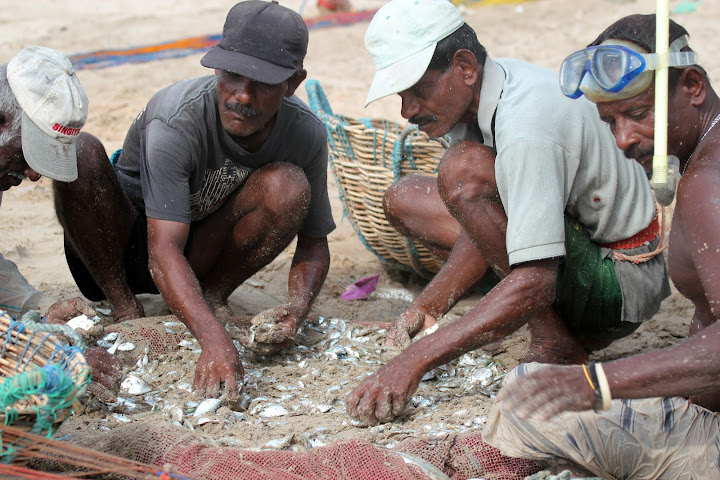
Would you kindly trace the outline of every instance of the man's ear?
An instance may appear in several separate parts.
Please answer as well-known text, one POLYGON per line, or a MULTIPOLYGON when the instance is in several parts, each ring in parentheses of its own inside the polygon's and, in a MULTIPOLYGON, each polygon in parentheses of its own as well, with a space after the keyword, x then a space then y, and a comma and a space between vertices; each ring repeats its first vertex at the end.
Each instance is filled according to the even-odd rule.
POLYGON ((708 81, 705 72, 701 69, 694 66, 686 67, 681 74, 677 87, 678 91, 677 94, 683 93, 688 96, 692 105, 697 106, 701 105, 705 102, 707 94, 707 83, 708 81))
POLYGON ((291 76, 288 80, 288 88, 285 94, 285 97, 291 97, 302 82, 307 78, 307 72, 304 68, 291 76))
POLYGON ((453 57, 453 63, 452 68, 459 68, 463 81, 468 85, 474 85, 478 78, 480 68, 476 57, 470 50, 462 49, 456 52, 453 57))

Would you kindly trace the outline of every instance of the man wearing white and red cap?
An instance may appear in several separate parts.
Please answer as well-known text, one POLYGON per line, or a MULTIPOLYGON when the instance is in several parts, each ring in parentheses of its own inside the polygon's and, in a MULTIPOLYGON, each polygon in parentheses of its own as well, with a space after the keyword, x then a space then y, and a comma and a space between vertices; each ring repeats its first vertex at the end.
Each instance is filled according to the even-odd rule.
POLYGON ((236 348, 223 322, 240 320, 228 309, 228 296, 243 282, 273 260, 297 237, 297 245, 288 277, 289 301, 252 319, 246 345, 260 353, 270 353, 292 342, 325 280, 330 260, 326 236, 335 228, 327 191, 327 134, 322 122, 293 94, 307 74, 303 67, 308 41, 308 30, 301 15, 274 2, 252 0, 239 3, 228 12, 221 41, 200 60, 203 65, 214 70, 215 75, 185 80, 169 86, 155 94, 130 127, 122 149, 109 161, 101 145, 83 145, 78 180, 70 184, 56 184, 56 209, 66 236, 66 255, 70 269, 82 293, 91 300, 109 299, 118 321, 145 316, 136 293, 161 293, 171 311, 192 331, 203 349, 195 371, 195 389, 214 397, 223 383, 229 393, 237 393, 243 381, 243 368, 236 348))
MULTIPOLYGON (((34 46, 23 49, 8 64, 0 66, 0 202, 2 198, 2 192, 20 184, 25 178, 35 182, 42 176, 65 182, 74 181, 77 177, 76 141, 87 118, 88 100, 69 60, 59 52, 45 47, 34 46)), ((14 263, 0 256, 0 310, 5 310, 12 318, 18 318, 27 311, 49 306, 47 298, 28 283, 14 263)))
MULTIPOLYGON (((26 178, 34 182, 44 176, 65 184, 77 180, 77 141, 98 141, 89 134, 81 131, 88 116, 88 99, 70 61, 61 53, 47 47, 33 46, 22 50, 5 65, 0 65, 0 200, 3 191, 18 185, 26 178)), ((0 255, 0 311, 4 311, 17 320, 28 311, 38 309, 44 312, 51 300, 34 288, 19 271, 15 264, 0 255)), ((106 389, 117 389, 121 373, 121 362, 100 348, 85 349, 85 357, 93 370, 92 391, 97 394, 111 395, 106 389)), ((55 303, 45 313, 46 321, 61 323, 78 314, 95 315, 92 309, 80 296, 72 299, 55 303)))

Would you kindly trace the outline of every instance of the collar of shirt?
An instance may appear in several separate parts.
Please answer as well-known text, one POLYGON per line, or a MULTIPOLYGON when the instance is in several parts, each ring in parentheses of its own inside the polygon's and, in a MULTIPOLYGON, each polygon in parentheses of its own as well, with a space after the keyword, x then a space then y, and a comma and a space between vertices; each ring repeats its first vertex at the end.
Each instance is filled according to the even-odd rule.
POLYGON ((480 96, 478 110, 478 125, 482 134, 484 144, 490 148, 494 148, 494 133, 492 127, 492 121, 501 96, 506 78, 505 70, 488 56, 484 64, 480 96))

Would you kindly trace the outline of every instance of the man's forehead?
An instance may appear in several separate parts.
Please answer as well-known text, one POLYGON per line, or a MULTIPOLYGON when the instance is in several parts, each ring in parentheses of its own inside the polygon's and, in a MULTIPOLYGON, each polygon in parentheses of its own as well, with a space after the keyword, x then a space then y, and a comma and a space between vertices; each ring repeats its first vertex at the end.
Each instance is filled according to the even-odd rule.
POLYGON ((652 84, 649 88, 637 95, 626 99, 604 102, 599 102, 596 104, 597 108, 601 115, 608 114, 616 114, 624 112, 632 108, 639 107, 654 106, 654 89, 652 84))

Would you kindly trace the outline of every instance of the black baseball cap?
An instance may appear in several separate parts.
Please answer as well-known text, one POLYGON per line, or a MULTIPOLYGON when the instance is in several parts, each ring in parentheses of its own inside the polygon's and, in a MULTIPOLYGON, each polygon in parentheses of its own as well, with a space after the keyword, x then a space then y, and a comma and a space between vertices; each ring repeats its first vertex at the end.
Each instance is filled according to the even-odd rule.
POLYGON ((276 1, 247 0, 237 4, 229 11, 223 29, 223 38, 201 60, 201 64, 206 67, 228 71, 263 83, 272 84, 282 83, 297 71, 301 71, 308 44, 308 30, 303 18, 296 12, 281 5, 276 1))

